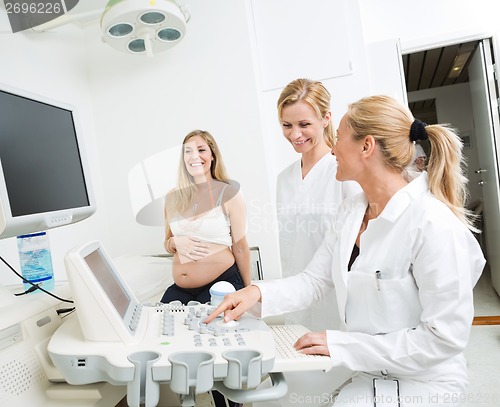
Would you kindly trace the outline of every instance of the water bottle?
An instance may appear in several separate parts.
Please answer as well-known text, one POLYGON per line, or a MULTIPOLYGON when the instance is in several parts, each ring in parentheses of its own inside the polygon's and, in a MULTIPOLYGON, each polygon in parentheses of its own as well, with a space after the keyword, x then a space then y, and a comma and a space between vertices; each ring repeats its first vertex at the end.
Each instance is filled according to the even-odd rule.
MULTIPOLYGON (((46 232, 39 232, 35 233, 22 235, 17 237, 18 248, 21 270, 23 277, 35 284, 39 285, 44 289, 49 291, 54 289, 54 277, 48 236, 46 232)), ((25 291, 33 287, 28 283, 24 282, 23 284, 25 291)))

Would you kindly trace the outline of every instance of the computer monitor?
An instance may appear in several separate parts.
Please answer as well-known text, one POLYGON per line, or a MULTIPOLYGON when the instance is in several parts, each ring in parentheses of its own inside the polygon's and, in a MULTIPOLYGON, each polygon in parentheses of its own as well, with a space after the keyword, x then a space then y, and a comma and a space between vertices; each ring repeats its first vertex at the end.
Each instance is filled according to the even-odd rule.
POLYGON ((139 326, 140 304, 133 292, 119 273, 108 254, 100 242, 92 241, 69 251, 65 258, 65 266, 82 332, 85 338, 92 341, 109 341, 131 343, 139 341, 144 333, 145 325, 139 326))
POLYGON ((81 130, 76 109, 70 105, 24 91, 0 84, 0 239, 48 229, 81 221, 94 213, 96 208, 91 186, 90 175, 83 144, 81 130))

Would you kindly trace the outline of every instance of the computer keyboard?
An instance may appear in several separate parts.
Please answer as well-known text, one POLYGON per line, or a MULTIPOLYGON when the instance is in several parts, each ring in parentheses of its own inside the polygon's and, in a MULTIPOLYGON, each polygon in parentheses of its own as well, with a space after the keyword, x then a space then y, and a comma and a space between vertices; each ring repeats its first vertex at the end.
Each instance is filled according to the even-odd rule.
POLYGON ((299 352, 292 347, 296 340, 310 330, 300 325, 268 325, 272 332, 275 343, 275 363, 272 371, 279 372, 299 371, 310 370, 323 370, 327 371, 331 369, 332 365, 329 357, 318 355, 307 355, 299 352))

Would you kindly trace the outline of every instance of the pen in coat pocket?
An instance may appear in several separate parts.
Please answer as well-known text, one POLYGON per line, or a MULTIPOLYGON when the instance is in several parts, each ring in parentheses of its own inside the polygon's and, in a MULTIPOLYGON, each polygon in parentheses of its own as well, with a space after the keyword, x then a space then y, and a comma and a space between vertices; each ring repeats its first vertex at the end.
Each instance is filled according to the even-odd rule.
POLYGON ((381 291, 380 290, 380 278, 381 280, 380 270, 377 270, 375 273, 377 288, 377 290, 381 291))

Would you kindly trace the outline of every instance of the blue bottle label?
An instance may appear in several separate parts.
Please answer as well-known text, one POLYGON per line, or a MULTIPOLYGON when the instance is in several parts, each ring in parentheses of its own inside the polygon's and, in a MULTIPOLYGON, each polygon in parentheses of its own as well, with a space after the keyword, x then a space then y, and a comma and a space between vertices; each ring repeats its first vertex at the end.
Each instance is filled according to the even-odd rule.
MULTIPOLYGON (((40 284, 45 290, 52 290, 54 287, 54 281, 52 263, 48 237, 45 231, 37 233, 19 236, 17 240, 22 274, 24 278, 36 284, 40 284)), ((28 283, 23 283, 25 291, 32 286, 28 283)))

